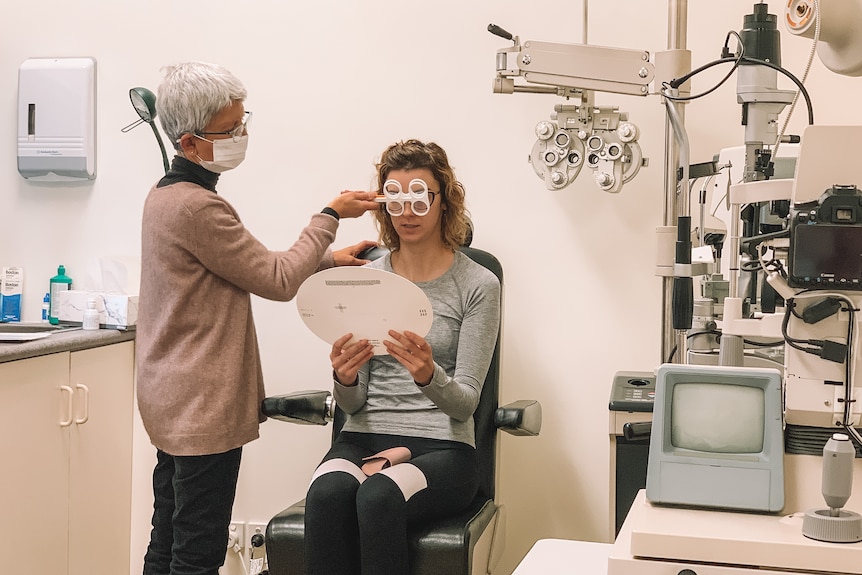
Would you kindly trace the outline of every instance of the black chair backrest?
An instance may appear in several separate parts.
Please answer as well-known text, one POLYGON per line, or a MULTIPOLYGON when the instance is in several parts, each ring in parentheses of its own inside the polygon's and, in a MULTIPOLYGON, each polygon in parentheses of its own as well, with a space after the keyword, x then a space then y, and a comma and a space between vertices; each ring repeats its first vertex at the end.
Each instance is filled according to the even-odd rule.
MULTIPOLYGON (((499 376, 500 368, 499 355, 501 338, 498 330, 495 348, 482 391, 479 404, 474 414, 476 448, 478 457, 480 482, 477 496, 493 500, 495 496, 496 440, 497 429, 493 420, 498 406, 499 392, 499 376)), ((461 248, 462 252, 476 262, 493 272, 503 285, 502 266, 495 256, 482 250, 466 246, 461 248)), ((333 418, 332 438, 333 442, 340 432, 346 420, 346 414, 337 407, 333 418)), ((386 249, 376 248, 360 256, 366 259, 376 259, 386 253, 386 249)))

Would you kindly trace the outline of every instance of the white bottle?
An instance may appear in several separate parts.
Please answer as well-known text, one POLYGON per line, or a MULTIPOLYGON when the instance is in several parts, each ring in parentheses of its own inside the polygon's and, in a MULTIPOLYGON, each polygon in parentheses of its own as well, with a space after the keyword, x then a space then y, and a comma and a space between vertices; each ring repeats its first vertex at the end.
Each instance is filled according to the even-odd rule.
POLYGON ((82 330, 98 330, 100 326, 100 319, 98 310, 96 308, 96 300, 93 298, 89 298, 87 302, 87 307, 83 315, 83 321, 82 330))

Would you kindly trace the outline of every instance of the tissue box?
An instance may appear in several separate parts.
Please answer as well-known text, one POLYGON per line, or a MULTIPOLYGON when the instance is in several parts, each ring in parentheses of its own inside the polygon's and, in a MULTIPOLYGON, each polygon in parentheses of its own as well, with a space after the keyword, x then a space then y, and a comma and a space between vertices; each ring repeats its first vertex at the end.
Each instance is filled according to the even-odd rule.
POLYGON ((56 314, 61 323, 82 324, 84 311, 90 298, 95 299, 101 328, 125 330, 136 325, 138 302, 138 295, 108 294, 76 290, 58 291, 58 299, 56 303, 56 314))

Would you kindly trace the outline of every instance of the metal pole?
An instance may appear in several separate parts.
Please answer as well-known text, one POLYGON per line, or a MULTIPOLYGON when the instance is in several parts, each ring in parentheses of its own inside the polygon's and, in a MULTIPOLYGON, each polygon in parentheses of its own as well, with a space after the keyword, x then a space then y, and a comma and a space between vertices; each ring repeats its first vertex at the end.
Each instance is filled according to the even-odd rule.
POLYGON ((583 16, 582 20, 583 24, 582 37, 582 44, 587 45, 588 43, 588 8, 589 0, 583 0, 583 16))
MULTIPOLYGON (((677 193, 677 168, 679 161, 679 151, 669 119, 665 121, 665 175, 664 179, 665 201, 663 220, 665 226, 676 226, 679 209, 677 193)), ((664 277, 662 288, 662 338, 661 361, 666 362, 675 348, 677 353, 676 360, 680 363, 685 363, 685 334, 678 333, 673 329, 672 316, 672 299, 673 277, 664 277)), ((668 0, 668 42, 667 46, 668 50, 686 49, 687 37, 687 0, 668 0)), ((684 105, 680 105, 678 109, 680 122, 685 123, 684 105)), ((687 182, 683 182, 683 186, 687 191, 687 182)))

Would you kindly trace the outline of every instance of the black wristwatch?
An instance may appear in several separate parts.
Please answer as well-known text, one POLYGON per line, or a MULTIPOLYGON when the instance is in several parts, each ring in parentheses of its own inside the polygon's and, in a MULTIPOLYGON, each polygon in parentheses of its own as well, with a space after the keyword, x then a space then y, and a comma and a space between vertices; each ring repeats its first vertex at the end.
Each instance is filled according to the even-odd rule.
POLYGON ((332 208, 328 206, 325 206, 321 211, 321 213, 330 215, 331 216, 335 218, 336 220, 340 220, 340 216, 337 211, 332 208))

